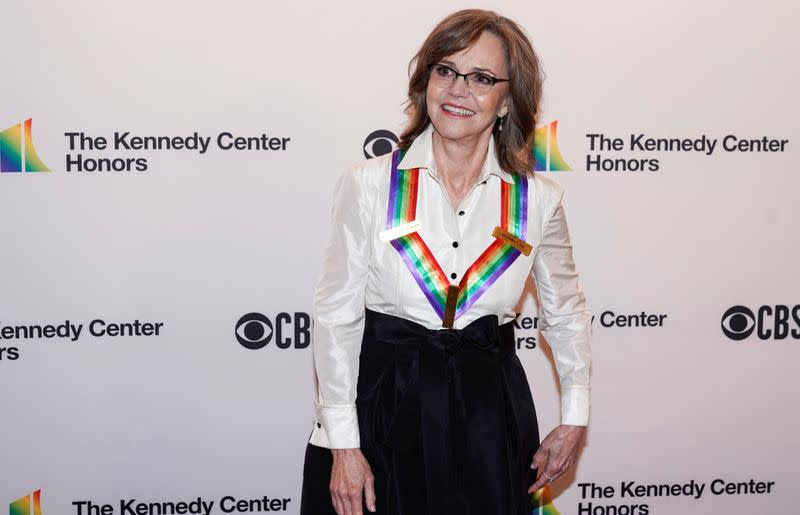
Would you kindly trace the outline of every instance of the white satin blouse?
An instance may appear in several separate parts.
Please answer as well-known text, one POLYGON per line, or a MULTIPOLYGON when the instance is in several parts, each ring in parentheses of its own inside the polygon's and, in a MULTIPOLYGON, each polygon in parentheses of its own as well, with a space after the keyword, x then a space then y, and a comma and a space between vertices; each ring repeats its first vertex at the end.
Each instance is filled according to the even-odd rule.
MULTIPOLYGON (((313 301, 313 345, 316 418, 309 443, 326 448, 358 448, 360 443, 355 401, 365 308, 411 320, 433 330, 441 328, 443 324, 391 243, 382 242, 378 234, 385 228, 392 154, 361 162, 341 175, 335 188, 331 231, 313 301)), ((591 314, 579 281, 572 255, 572 246, 561 202, 562 190, 555 182, 536 173, 529 180, 527 242, 534 247, 529 256, 521 255, 464 314, 455 319, 453 329, 462 328, 482 315, 497 314, 500 324, 513 320, 528 275, 534 278, 540 301, 540 330, 552 348, 561 386, 561 423, 587 426, 589 414, 591 314)), ((483 168, 474 186, 455 210, 451 206, 444 186, 439 180, 431 144, 432 124, 412 144, 399 165, 399 169, 424 168, 419 175, 417 218, 421 224, 420 234, 454 285, 493 239, 492 231, 500 222, 500 181, 514 182, 498 165, 491 139, 483 168)))

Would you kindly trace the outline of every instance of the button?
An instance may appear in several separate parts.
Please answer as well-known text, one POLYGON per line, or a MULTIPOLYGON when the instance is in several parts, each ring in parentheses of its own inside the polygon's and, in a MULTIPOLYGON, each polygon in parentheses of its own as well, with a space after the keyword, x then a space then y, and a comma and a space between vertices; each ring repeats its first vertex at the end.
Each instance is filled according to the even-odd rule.
POLYGON ((457 248, 459 244, 458 243, 457 241, 454 241, 452 244, 453 247, 456 248, 457 248))
POLYGON ((456 273, 451 273, 451 275, 450 275, 452 279, 454 279, 458 276, 457 275, 456 273))
POLYGON ((458 213, 459 216, 463 216, 465 213, 466 212, 462 210, 461 209, 458 213))
POLYGON ((316 426, 319 428, 323 427, 321 425, 321 424, 322 423, 317 422, 316 426))

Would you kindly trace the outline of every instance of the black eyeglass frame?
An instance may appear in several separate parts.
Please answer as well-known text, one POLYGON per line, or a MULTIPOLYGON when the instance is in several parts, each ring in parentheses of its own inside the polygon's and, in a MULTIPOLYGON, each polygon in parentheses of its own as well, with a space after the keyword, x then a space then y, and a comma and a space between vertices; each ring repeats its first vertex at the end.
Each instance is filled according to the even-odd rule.
POLYGON ((432 75, 432 71, 434 67, 443 67, 452 71, 455 75, 452 81, 452 85, 460 77, 464 77, 468 87, 472 84, 468 76, 471 75, 478 75, 490 78, 493 83, 488 87, 490 88, 499 82, 505 82, 510 81, 510 78, 502 79, 504 78, 498 78, 483 72, 472 72, 465 74, 460 73, 449 65, 438 63, 435 63, 428 65, 428 73, 430 78, 432 75))

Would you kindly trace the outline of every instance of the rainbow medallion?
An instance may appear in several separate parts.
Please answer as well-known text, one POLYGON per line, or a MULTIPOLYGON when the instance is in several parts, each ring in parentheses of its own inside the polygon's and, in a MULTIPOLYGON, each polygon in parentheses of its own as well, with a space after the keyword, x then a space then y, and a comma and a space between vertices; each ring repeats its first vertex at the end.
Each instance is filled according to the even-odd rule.
MULTIPOLYGON (((450 284, 445 273, 417 231, 392 239, 391 243, 398 252, 420 288, 437 314, 443 321, 443 327, 452 327, 453 321, 469 309, 491 286, 516 259, 522 253, 528 254, 531 246, 524 242, 527 231, 527 213, 528 183, 526 177, 514 173, 514 184, 501 181, 501 216, 500 225, 493 234, 496 238, 467 270, 457 286, 450 284)), ((401 148, 393 152, 386 228, 390 229, 412 222, 416 219, 416 210, 419 175, 419 169, 397 169, 404 153, 401 148)))

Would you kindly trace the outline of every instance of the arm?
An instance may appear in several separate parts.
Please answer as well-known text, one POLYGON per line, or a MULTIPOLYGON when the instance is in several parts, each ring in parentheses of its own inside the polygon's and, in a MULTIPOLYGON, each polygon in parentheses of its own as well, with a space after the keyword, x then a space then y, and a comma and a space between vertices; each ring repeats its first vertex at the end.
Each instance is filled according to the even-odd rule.
POLYGON ((322 430, 317 445, 334 449, 358 448, 360 444, 358 423, 355 402, 360 350, 364 324, 364 292, 371 254, 370 207, 374 195, 370 195, 365 185, 365 175, 360 168, 351 168, 340 176, 335 188, 330 237, 325 251, 321 274, 315 290, 312 311, 314 321, 313 338, 313 350, 317 395, 316 404, 317 418, 322 430))
POLYGON ((572 245, 561 200, 563 192, 559 191, 552 214, 545 220, 540 246, 534 261, 532 270, 540 301, 540 316, 541 330, 552 349, 561 387, 561 424, 546 437, 534 457, 532 467, 538 468, 547 461, 547 466, 529 491, 535 491, 564 473, 574 464, 588 424, 590 395, 590 363, 591 313, 586 304, 585 296, 579 282, 572 254, 572 245))

